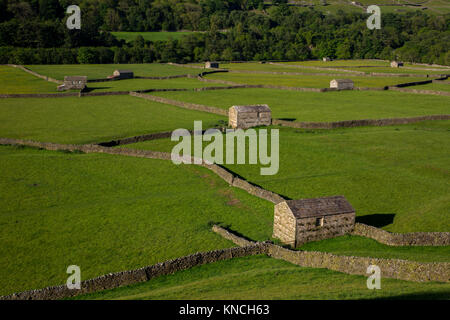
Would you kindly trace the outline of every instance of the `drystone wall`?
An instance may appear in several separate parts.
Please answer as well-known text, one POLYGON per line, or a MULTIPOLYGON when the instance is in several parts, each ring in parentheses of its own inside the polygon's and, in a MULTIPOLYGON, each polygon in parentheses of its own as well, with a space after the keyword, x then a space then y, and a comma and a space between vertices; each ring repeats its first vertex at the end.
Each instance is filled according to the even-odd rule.
MULTIPOLYGON (((271 71, 249 70, 227 70, 231 73, 250 74, 259 74, 282 75, 290 75, 297 76, 295 75, 306 76, 322 76, 339 77, 343 75, 342 73, 329 73, 323 72, 319 73, 301 72, 291 72, 271 71)), ((361 77, 422 77, 427 78, 431 75, 423 74, 416 74, 394 73, 378 73, 376 72, 366 73, 363 72, 361 73, 352 74, 352 76, 361 77)), ((438 76, 446 76, 443 74, 441 75, 435 75, 438 76)))
POLYGON ((327 67, 304 66, 302 65, 293 65, 277 63, 273 62, 269 62, 269 64, 279 66, 294 68, 305 69, 322 70, 337 71, 341 73, 347 73, 356 74, 360 74, 365 75, 365 72, 350 70, 345 70, 337 68, 327 67))
MULTIPOLYGON (((406 260, 348 256, 340 256, 325 252, 305 251, 287 249, 271 243, 264 242, 267 251, 267 255, 274 258, 284 260, 303 267, 322 268, 354 275, 367 275, 367 268, 371 265, 377 265, 381 270, 381 277, 420 282, 434 281, 441 282, 450 282, 450 262, 429 263, 425 263, 406 260)), ((217 225, 213 227, 213 231, 221 235, 237 244, 245 245, 247 240, 236 235, 228 235, 231 233, 217 225)))
POLYGON ((82 281, 79 289, 68 289, 66 285, 54 286, 41 289, 22 292, 0 297, 0 300, 51 300, 62 299, 95 292, 119 287, 147 281, 159 276, 171 274, 197 266, 229 259, 240 257, 262 254, 267 253, 267 248, 265 244, 255 243, 245 246, 197 253, 156 264, 138 269, 114 273, 110 273, 93 279, 82 281))
POLYGON ((31 94, 0 94, 0 98, 59 98, 74 97, 97 96, 108 96, 123 95, 127 95, 131 92, 127 91, 111 91, 109 92, 79 92, 57 93, 53 93, 31 94))
POLYGON ((354 275, 366 275, 367 268, 371 265, 376 265, 380 268, 382 277, 411 281, 422 282, 434 281, 441 282, 450 282, 450 263, 446 262, 432 263, 425 263, 406 260, 394 259, 386 259, 366 257, 340 256, 324 252, 297 251, 291 250, 273 244, 268 246, 268 255, 271 257, 284 260, 303 267, 322 268, 354 275))
POLYGON ((72 92, 68 93, 50 93, 44 94, 46 93, 32 94, 0 94, 0 98, 57 98, 74 97, 78 97, 80 93, 76 92, 72 92))
POLYGON ((64 82, 44 75, 42 75, 27 68, 21 65, 9 64, 8 65, 8 66, 17 68, 22 70, 26 72, 44 80, 58 84, 62 84, 64 82))
MULTIPOLYGON (((44 142, 39 142, 27 140, 6 138, 0 138, 0 145, 21 145, 49 150, 56 151, 60 150, 65 151, 79 151, 87 153, 105 153, 110 154, 166 160, 171 160, 171 154, 166 152, 162 152, 146 150, 140 150, 125 148, 113 148, 92 144, 82 145, 64 144, 60 144, 44 142)), ((208 164, 204 162, 200 166, 207 168, 216 174, 230 185, 239 188, 248 192, 248 193, 276 204, 286 200, 277 194, 254 185, 236 176, 224 168, 216 164, 208 164)), ((394 238, 403 237, 404 243, 408 242, 412 245, 438 245, 448 245, 450 241, 448 232, 441 233, 427 232, 426 233, 392 234, 394 238)), ((355 232, 359 232, 362 235, 375 239, 387 239, 389 233, 383 230, 367 226, 360 223, 356 223, 355 232)), ((401 243, 396 240, 395 242, 401 243)))
MULTIPOLYGON (((21 145, 56 151, 60 150, 65 151, 79 151, 87 153, 103 153, 128 156, 166 160, 171 160, 171 154, 166 152, 162 152, 146 150, 139 150, 127 148, 113 148, 92 144, 81 145, 65 144, 60 144, 44 142, 39 142, 27 140, 4 138, 0 138, 0 145, 21 145)), ((254 185, 236 176, 227 170, 216 164, 210 164, 203 162, 200 166, 207 168, 216 174, 232 186, 242 189, 253 195, 271 202, 276 203, 286 200, 277 194, 254 185)))
POLYGON ((428 84, 433 82, 434 81, 440 81, 448 79, 448 75, 446 75, 433 79, 423 81, 419 81, 404 83, 398 84, 393 86, 389 86, 389 90, 390 89, 394 87, 399 88, 413 86, 428 84))
POLYGON ((433 95, 446 96, 450 96, 450 92, 441 91, 429 90, 408 89, 405 89, 397 87, 389 87, 389 90, 402 92, 418 94, 426 94, 433 95))
POLYGON ((216 114, 226 116, 228 115, 228 111, 221 109, 204 105, 197 104, 180 101, 165 98, 146 94, 142 94, 135 92, 130 92, 130 95, 133 96, 161 103, 168 104, 180 107, 187 109, 202 111, 216 114))
POLYGON ((140 142, 159 139, 170 138, 172 134, 172 132, 157 132, 159 133, 155 133, 143 135, 132 137, 122 139, 118 139, 100 143, 98 143, 98 145, 106 147, 111 147, 130 144, 140 142))
POLYGON ((371 226, 359 223, 356 223, 352 234, 355 235, 371 238, 381 243, 392 246, 446 246, 450 245, 450 232, 426 232, 404 233, 391 233, 381 229, 371 226))
POLYGON ((231 241, 235 244, 241 247, 251 246, 256 244, 257 243, 246 239, 242 237, 240 237, 217 225, 213 225, 212 230, 216 233, 220 235, 224 238, 231 241))
POLYGON ((294 128, 313 129, 325 129, 342 128, 364 126, 384 126, 406 124, 413 123, 421 121, 434 120, 446 120, 450 119, 450 114, 445 115, 433 115, 416 117, 402 118, 378 119, 351 120, 332 122, 301 122, 289 121, 277 119, 272 119, 272 124, 277 125, 286 126, 294 128))

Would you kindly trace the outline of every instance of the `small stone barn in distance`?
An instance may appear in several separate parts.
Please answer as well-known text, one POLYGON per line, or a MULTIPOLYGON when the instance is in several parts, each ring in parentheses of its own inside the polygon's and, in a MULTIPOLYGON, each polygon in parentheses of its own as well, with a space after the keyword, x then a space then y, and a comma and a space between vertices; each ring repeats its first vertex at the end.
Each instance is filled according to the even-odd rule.
POLYGON ((324 57, 322 58, 323 62, 328 62, 332 60, 328 57, 324 57))
POLYGON ((350 79, 334 79, 330 81, 330 88, 334 88, 340 90, 353 90, 354 86, 354 82, 350 79))
POLYGON ((133 71, 127 70, 115 70, 113 73, 113 77, 116 79, 130 79, 134 78, 134 74, 133 71))
POLYGON ((391 67, 396 68, 400 67, 404 65, 403 62, 396 61, 392 61, 390 64, 391 67))
POLYGON ((355 212, 353 208, 343 195, 312 199, 304 199, 284 201, 275 205, 274 214, 274 218, 273 237, 279 239, 284 243, 296 248, 305 243, 340 236, 348 233, 353 230, 355 222, 355 212))
POLYGON ((58 86, 57 89, 59 91, 69 90, 73 89, 78 90, 84 90, 86 86, 87 80, 87 76, 66 76, 65 75, 63 84, 58 86))
POLYGON ((268 105, 262 105, 232 106, 229 110, 229 125, 233 128, 247 129, 248 128, 258 126, 266 126, 271 125, 271 111, 268 105))
POLYGON ((217 62, 213 62, 207 61, 205 64, 205 68, 219 68, 219 63, 217 62))

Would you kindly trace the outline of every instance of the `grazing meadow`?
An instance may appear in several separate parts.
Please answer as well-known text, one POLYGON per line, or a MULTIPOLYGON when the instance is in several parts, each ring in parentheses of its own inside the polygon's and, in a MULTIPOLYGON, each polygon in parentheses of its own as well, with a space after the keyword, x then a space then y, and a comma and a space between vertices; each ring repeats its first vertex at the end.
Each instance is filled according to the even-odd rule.
POLYGON ((81 144, 88 143, 97 143, 122 138, 151 133, 170 131, 180 128, 192 129, 194 120, 202 120, 210 126, 215 126, 226 121, 225 117, 203 112, 183 109, 174 106, 152 102, 126 95, 91 97, 82 98, 74 97, 41 99, 37 98, 0 99, 0 120, 3 124, 0 128, 0 137, 32 140, 48 142, 81 144))
POLYGON ((419 116, 437 114, 450 114, 450 103, 448 97, 440 96, 413 94, 390 91, 349 91, 317 93, 270 89, 234 89, 232 90, 222 90, 191 92, 153 92, 152 95, 188 102, 208 105, 223 109, 227 109, 234 105, 261 104, 268 104, 271 109, 273 118, 286 119, 297 121, 310 121, 325 122, 364 119, 375 119, 419 116))
POLYGON ((107 273, 133 269, 198 252, 230 247, 229 242, 211 231, 211 223, 223 223, 261 241, 267 239, 272 227, 272 204, 248 194, 244 191, 233 188, 207 169, 194 166, 176 166, 169 161, 100 154, 69 153, 7 146, 0 146, 0 227, 0 295, 65 283, 67 278, 66 269, 68 265, 79 265, 82 271, 82 279, 88 279, 107 273))
MULTIPOLYGON (((212 224, 219 224, 254 241, 280 241, 272 237, 274 204, 229 185, 210 170, 194 165, 175 165, 171 161, 92 153, 49 151, 26 147, 0 146, 0 295, 66 283, 68 265, 80 265, 84 280, 112 272, 134 269, 198 252, 233 247, 232 243, 211 231, 212 224)), ((450 119, 391 126, 309 130, 275 126, 266 129, 279 129, 279 171, 273 176, 260 175, 261 164, 220 164, 225 168, 251 183, 290 199, 344 195, 356 210, 357 221, 393 232, 448 232, 450 205, 450 119)), ((383 278, 383 290, 367 290, 366 278, 322 269, 304 268, 265 256, 253 256, 214 263, 156 278, 144 283, 79 297, 87 299, 450 299, 449 283, 417 283, 383 278)), ((227 126, 227 117, 173 106, 126 95, 113 96, 48 98, 0 98, 0 137, 70 144, 98 143, 145 134, 172 131, 179 128, 193 129, 194 121, 202 120, 203 129, 227 126)), ((254 88, 225 90, 151 92, 155 96, 227 109, 234 105, 269 104, 274 119, 302 122, 321 122, 408 117, 450 113, 449 97, 443 96, 386 91, 308 92, 254 88)), ((376 60, 290 62, 279 65, 252 63, 221 63, 220 67, 243 72, 210 74, 205 78, 243 83, 320 88, 329 86, 330 76, 258 74, 244 71, 326 73, 342 73, 342 78, 352 78, 356 86, 373 87, 426 79, 422 77, 375 77, 353 76, 345 70, 430 74, 426 68, 447 69, 435 66, 406 65, 404 69, 389 68, 389 62, 376 60), (307 66, 338 68, 342 71, 316 70, 307 66)), ((422 262, 450 262, 450 247, 391 247, 367 238, 348 235, 305 244, 297 250, 322 251, 340 255, 412 260, 422 262)), ((166 64, 112 65, 30 65, 31 70, 61 80, 67 75, 86 75, 91 79, 108 77, 116 69, 131 69, 137 77, 197 74, 203 70, 166 64)), ((162 80, 135 79, 87 84, 90 92, 96 92, 183 88, 188 89, 223 85, 186 78, 162 80)), ((57 85, 8 66, 0 66, 0 93, 55 93, 57 85)), ((166 138, 115 147, 170 152, 178 142, 166 138)), ((407 89, 448 91, 446 82, 415 86, 407 89)), ((131 41, 134 34, 125 32, 122 37, 131 41)))
MULTIPOLYGON (((358 217, 365 219, 391 217, 391 221, 379 227, 392 232, 447 231, 450 227, 450 220, 446 218, 450 208, 449 158, 450 152, 445 143, 450 139, 449 120, 424 122, 415 124, 381 127, 370 127, 324 130, 305 130, 279 127, 279 170, 275 176, 264 176, 260 174, 261 164, 223 164, 227 168, 253 183, 290 199, 312 198, 343 194, 353 206, 358 217)), ((128 148, 153 150, 170 152, 177 143, 168 139, 161 139, 122 146, 128 148)))

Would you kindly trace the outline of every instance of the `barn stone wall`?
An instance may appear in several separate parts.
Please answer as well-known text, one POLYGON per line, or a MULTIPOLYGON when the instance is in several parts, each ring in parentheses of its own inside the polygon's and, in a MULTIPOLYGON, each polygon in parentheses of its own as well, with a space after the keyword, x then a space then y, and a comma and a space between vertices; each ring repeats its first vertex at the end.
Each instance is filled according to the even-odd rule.
POLYGON ((353 81, 331 80, 333 81, 330 81, 330 88, 332 88, 340 90, 353 90, 354 86, 354 85, 353 81))
POLYGON ((229 108, 229 112, 228 114, 229 120, 229 124, 232 128, 236 128, 247 129, 252 127, 261 126, 267 126, 271 125, 271 111, 258 111, 255 107, 255 111, 249 112, 240 111, 238 107, 232 106, 234 107, 229 108))
POLYGON ((274 219, 273 234, 273 238, 279 238, 282 242, 295 247, 296 222, 296 221, 288 206, 286 202, 282 202, 275 205, 274 210, 274 219))
POLYGON ((343 214, 339 214, 320 217, 314 217, 297 219, 296 226, 296 247, 308 242, 321 240, 344 235, 353 231, 355 220, 355 213, 345 213, 343 214), (323 226, 317 226, 317 219, 321 218, 323 218, 323 226))

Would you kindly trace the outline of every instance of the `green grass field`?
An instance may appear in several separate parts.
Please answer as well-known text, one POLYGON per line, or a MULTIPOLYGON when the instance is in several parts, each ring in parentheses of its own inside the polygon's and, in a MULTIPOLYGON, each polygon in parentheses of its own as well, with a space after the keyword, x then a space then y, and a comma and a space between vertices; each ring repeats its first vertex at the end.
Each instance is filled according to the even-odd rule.
MULTIPOLYGON (((400 68, 382 67, 351 67, 349 68, 345 68, 345 70, 350 70, 364 72, 369 73, 388 73, 399 74, 399 75, 403 74, 432 75, 437 75, 435 76, 441 75, 450 74, 450 70, 441 68, 442 69, 435 68, 429 67, 431 68, 423 68, 409 67, 405 68, 401 67, 400 68)), ((406 81, 403 82, 408 82, 408 78, 400 78, 406 81)), ((422 79, 425 80, 427 79, 422 79)))
POLYGON ((108 64, 86 65, 81 64, 79 65, 29 65, 28 68, 36 72, 59 80, 63 80, 64 76, 73 75, 81 75, 86 76, 90 79, 96 79, 105 78, 113 74, 114 70, 129 70, 133 71, 135 76, 146 76, 151 77, 166 76, 186 74, 199 74, 198 70, 190 68, 186 68, 164 64, 152 63, 154 64, 108 64))
POLYGON ((120 91, 134 91, 152 89, 166 89, 170 88, 185 89, 189 89, 213 86, 221 86, 221 84, 209 83, 200 81, 196 79, 188 78, 176 78, 174 79, 157 80, 147 79, 131 79, 125 80, 104 82, 88 83, 88 88, 95 92, 120 91))
POLYGON ((203 112, 188 110, 172 106, 149 101, 126 95, 122 96, 52 98, 44 99, 36 98, 0 99, 0 137, 18 138, 49 142, 68 143, 75 143, 79 144, 109 141, 113 139, 164 131, 169 131, 179 128, 193 128, 193 120, 202 120, 212 126, 225 119, 225 117, 203 112))
POLYGON ((325 62, 321 60, 311 60, 307 61, 301 61, 283 62, 283 64, 294 66, 302 66, 325 67, 340 67, 363 66, 378 66, 383 67, 381 66, 389 67, 390 63, 388 61, 376 60, 337 60, 329 61, 325 62))
MULTIPOLYGON (((348 73, 336 71, 321 70, 306 68, 293 68, 288 66, 284 66, 274 65, 267 63, 262 64, 257 62, 250 62, 246 63, 220 63, 220 68, 231 70, 242 71, 256 71, 275 72, 279 72, 302 73, 338 73, 346 74, 348 73)), ((200 66, 202 64, 197 64, 200 66)))
MULTIPOLYGON (((357 216, 383 221, 387 217, 393 220, 379 226, 389 231, 396 232, 444 231, 450 230, 450 221, 446 215, 450 210, 450 193, 449 164, 450 150, 445 143, 450 137, 450 121, 435 121, 406 125, 383 127, 369 127, 328 130, 299 130, 288 128, 280 128, 279 170, 277 174, 272 176, 260 176, 260 165, 225 164, 224 166, 248 180, 262 187, 292 199, 307 198, 336 195, 344 195, 355 208, 357 216)), ((176 143, 167 139, 163 139, 123 146, 129 148, 154 150, 170 152, 176 143)))
POLYGON ((131 42, 135 40, 137 36, 141 35, 146 41, 166 41, 172 39, 179 39, 186 35, 194 34, 196 32, 190 31, 185 31, 167 32, 161 31, 159 32, 111 32, 116 38, 125 40, 127 42, 131 42))
POLYGON ((438 91, 449 92, 450 90, 450 83, 448 82, 446 83, 433 83, 419 86, 415 87, 412 87, 412 89, 423 90, 431 90, 438 91))
POLYGON ((144 283, 139 284, 79 297, 77 299, 147 299, 156 300, 179 299, 197 300, 250 299, 264 300, 279 299, 385 299, 450 299, 450 285, 439 283, 417 283, 391 279, 381 279, 381 290, 368 290, 366 284, 367 278, 363 276, 349 275, 323 269, 303 268, 281 260, 277 260, 264 256, 254 256, 234 259, 196 267, 170 275, 159 277, 144 283))
POLYGON ((242 84, 260 84, 281 86, 294 87, 317 88, 329 88, 331 80, 344 78, 353 80, 355 87, 364 87, 381 88, 386 86, 409 82, 420 81, 427 80, 422 77, 372 77, 352 76, 351 74, 347 74, 340 76, 311 76, 289 75, 256 74, 225 73, 206 74, 206 78, 216 80, 223 80, 230 81, 242 84))
POLYGON ((0 66, 0 94, 18 94, 41 93, 57 93, 57 84, 45 81, 21 70, 13 67, 5 66, 0 66))
MULTIPOLYGON (((261 104, 268 104, 272 111, 272 118, 291 119, 298 121, 310 121, 325 122, 346 120, 392 118, 397 117, 408 117, 435 114, 450 114, 450 108, 449 97, 439 96, 412 94, 390 91, 348 91, 319 93, 311 92, 303 92, 269 89, 234 89, 232 90, 223 90, 192 92, 156 92, 150 94, 177 100, 214 106, 223 109, 227 109, 234 105, 261 104)), ((411 87, 419 89, 423 86, 411 87)))
POLYGON ((0 295, 20 291, 65 283, 67 277, 66 268, 73 264, 80 266, 83 280, 108 273, 137 268, 197 252, 229 247, 231 244, 210 230, 210 222, 223 222, 259 240, 264 240, 271 230, 273 210, 271 203, 249 195, 244 191, 230 187, 222 180, 206 169, 192 166, 177 166, 168 161, 99 154, 85 154, 56 152, 25 148, 0 146, 0 227, 0 295))
MULTIPOLYGON (((48 151, 23 147, 0 146, 0 295, 66 283, 66 267, 73 264, 81 266, 82 281, 107 273, 133 269, 201 251, 232 247, 231 243, 211 231, 211 223, 218 223, 255 241, 271 240, 273 224, 273 204, 229 185, 209 170, 192 165, 175 166, 171 161, 147 159, 105 154, 90 154, 48 151)), ((366 127, 326 130, 307 130, 271 126, 280 130, 280 161, 278 174, 271 176, 260 176, 261 165, 224 164, 226 168, 253 183, 291 199, 344 195, 356 210, 357 221, 379 227, 391 232, 450 231, 450 191, 450 120, 382 127, 366 127)), ((323 269, 304 268, 263 256, 255 256, 210 264, 162 277, 137 285, 80 297, 84 299, 404 299, 450 299, 450 284, 420 283, 382 279, 382 290, 371 291, 366 288, 366 277, 348 275, 323 269)), ((226 117, 172 106, 124 95, 120 96, 54 98, 0 99, 0 137, 16 138, 59 143, 93 143, 180 128, 192 129, 195 120, 202 120, 204 129, 228 123, 226 117)), ((295 121, 332 121, 405 117, 450 113, 449 97, 388 91, 349 91, 318 93, 268 89, 234 89, 194 92, 156 92, 151 95, 227 109, 233 105, 268 103, 272 111, 272 117, 295 121)), ((450 262, 450 247, 390 247, 366 238, 349 235, 302 245, 300 249, 329 252, 340 255, 395 258, 426 262, 450 262)), ((202 70, 160 64, 126 65, 89 65, 29 66, 32 70, 61 80, 66 75, 86 75, 90 78, 104 78, 117 69, 132 69, 136 76, 162 76, 191 73, 195 74, 202 70)), ((290 65, 352 68, 359 71, 366 69, 355 66, 374 65, 366 70, 391 72, 389 62, 359 60, 326 62, 316 61, 286 63, 282 66, 255 63, 221 64, 224 69, 312 73, 333 71, 288 67, 290 65)), ((92 92, 173 88, 192 88, 221 85, 182 78, 166 80, 138 79, 88 84, 92 92)), ((212 79, 224 79, 244 83, 262 83, 291 86, 328 87, 331 77, 224 73, 206 76, 212 79)), ((56 92, 56 84, 47 82, 12 67, 0 66, 0 93, 35 93, 56 92)), ((354 77, 344 73, 342 78, 354 78, 356 86, 379 86, 425 79, 410 77, 354 77)), ((170 152, 176 143, 166 138, 119 147, 170 152)), ((448 91, 448 83, 433 83, 407 89, 448 91)), ((391 69, 397 72, 430 73, 426 68, 447 69, 435 67, 410 65, 416 69, 391 69)))
POLYGON ((390 259, 399 259, 423 262, 450 262, 450 246, 442 247, 419 246, 411 247, 406 246, 400 247, 395 247, 382 244, 374 240, 362 237, 346 235, 340 237, 307 243, 300 247, 299 250, 329 252, 337 255, 352 256, 360 256, 381 258, 390 259))

